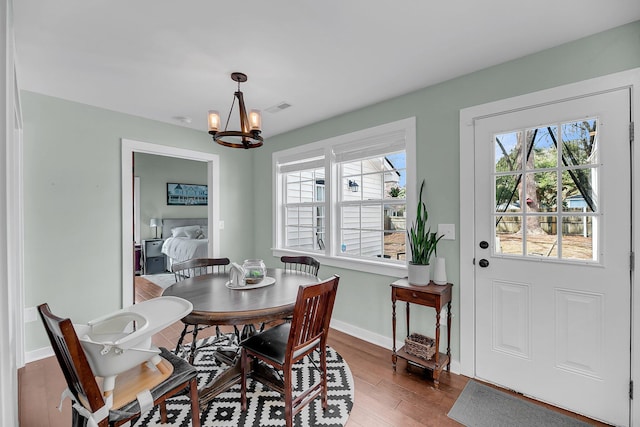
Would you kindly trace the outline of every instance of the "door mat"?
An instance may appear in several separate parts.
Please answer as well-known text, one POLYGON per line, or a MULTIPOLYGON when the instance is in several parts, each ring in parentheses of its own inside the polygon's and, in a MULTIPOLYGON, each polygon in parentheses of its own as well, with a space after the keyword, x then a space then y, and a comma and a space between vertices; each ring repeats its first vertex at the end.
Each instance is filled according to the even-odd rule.
POLYGON ((470 379, 448 414, 449 417, 468 427, 511 427, 515 426, 522 427, 581 427, 591 425, 581 421, 551 410, 544 407, 508 394, 470 379))

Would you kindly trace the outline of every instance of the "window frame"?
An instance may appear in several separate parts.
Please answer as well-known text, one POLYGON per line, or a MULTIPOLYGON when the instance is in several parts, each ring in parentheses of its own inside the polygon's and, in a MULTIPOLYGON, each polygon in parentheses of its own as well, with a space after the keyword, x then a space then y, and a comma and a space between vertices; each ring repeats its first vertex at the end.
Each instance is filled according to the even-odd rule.
MULTIPOLYGON (((340 184, 338 175, 340 163, 335 159, 347 151, 349 156, 357 156, 360 152, 363 159, 367 157, 367 147, 383 141, 391 135, 402 138, 406 157, 406 220, 408 225, 414 220, 417 194, 412 189, 416 188, 417 177, 416 168, 416 120, 414 116, 404 119, 275 152, 272 155, 273 225, 272 244, 272 254, 277 257, 285 255, 309 255, 319 260, 322 264, 359 271, 398 277, 404 277, 407 273, 407 261, 401 263, 390 261, 350 257, 340 253, 335 242, 339 242, 339 199, 340 184), (284 247, 285 241, 284 178, 285 174, 281 172, 281 165, 307 161, 323 157, 325 172, 325 250, 298 250, 284 247)), ((410 259, 409 247, 406 243, 406 260, 410 259)))

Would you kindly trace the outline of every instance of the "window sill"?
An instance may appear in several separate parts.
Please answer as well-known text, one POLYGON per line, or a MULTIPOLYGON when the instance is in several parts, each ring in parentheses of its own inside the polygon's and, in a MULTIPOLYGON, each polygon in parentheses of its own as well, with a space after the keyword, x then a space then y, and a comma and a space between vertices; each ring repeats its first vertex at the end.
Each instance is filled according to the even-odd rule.
POLYGON ((306 255, 311 256, 318 260, 322 265, 342 268, 351 270, 388 276, 398 278, 407 277, 407 269, 406 264, 393 264, 350 258, 328 256, 314 252, 306 252, 272 248, 272 252, 273 256, 278 257, 289 255, 306 255))

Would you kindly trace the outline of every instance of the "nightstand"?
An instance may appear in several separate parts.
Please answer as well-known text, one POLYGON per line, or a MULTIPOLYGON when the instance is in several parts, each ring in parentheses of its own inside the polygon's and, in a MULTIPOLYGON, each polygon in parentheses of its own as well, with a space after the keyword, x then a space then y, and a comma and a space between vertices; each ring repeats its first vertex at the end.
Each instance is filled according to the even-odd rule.
POLYGON ((143 270, 144 274, 155 274, 164 272, 166 268, 165 263, 165 256, 161 251, 163 243, 163 239, 148 239, 142 241, 143 270))

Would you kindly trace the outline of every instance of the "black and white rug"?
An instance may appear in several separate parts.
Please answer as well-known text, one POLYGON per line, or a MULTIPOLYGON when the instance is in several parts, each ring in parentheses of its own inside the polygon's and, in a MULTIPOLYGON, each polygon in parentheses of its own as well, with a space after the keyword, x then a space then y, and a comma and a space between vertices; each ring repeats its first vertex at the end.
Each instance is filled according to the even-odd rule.
MULTIPOLYGON (((241 412, 239 384, 219 395, 206 407, 201 409, 202 427, 266 427, 285 426, 284 413, 284 401, 281 395, 250 379, 247 388, 248 407, 246 412, 241 412)), ((300 427, 314 426, 331 427, 341 427, 346 423, 354 401, 354 381, 348 365, 333 348, 327 346, 328 409, 324 412, 319 397, 306 406, 294 419, 294 425, 300 427)), ((197 351, 194 364, 198 370, 198 387, 203 386, 226 368, 216 365, 213 355, 215 346, 206 346, 210 337, 198 343, 201 348, 197 351)), ((191 425, 189 399, 184 395, 167 401, 168 425, 187 427, 191 425)), ((294 381, 294 395, 319 381, 319 373, 306 357, 303 362, 296 365, 293 375, 294 381)), ((157 407, 140 419, 134 426, 161 426, 160 417, 157 407)), ((316 353, 313 358, 319 367, 319 357, 316 353)))

